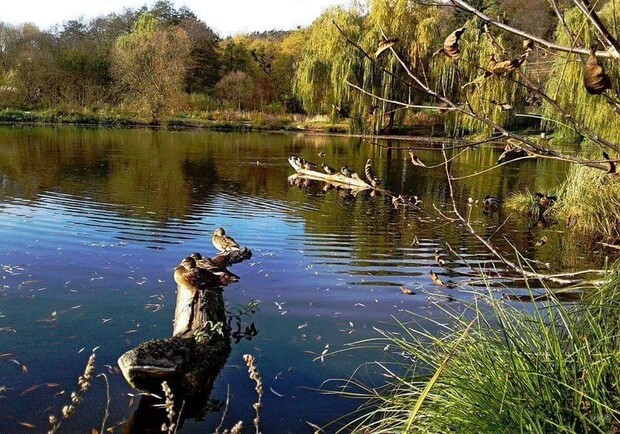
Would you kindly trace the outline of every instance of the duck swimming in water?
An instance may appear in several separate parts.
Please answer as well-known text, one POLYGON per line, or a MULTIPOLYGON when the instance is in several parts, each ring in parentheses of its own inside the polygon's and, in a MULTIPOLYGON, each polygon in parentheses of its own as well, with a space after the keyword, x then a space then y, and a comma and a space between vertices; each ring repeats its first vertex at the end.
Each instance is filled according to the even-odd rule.
POLYGON ((239 250, 240 248, 239 244, 232 238, 226 235, 223 228, 217 228, 214 232, 211 239, 212 239, 213 246, 221 252, 224 252, 234 250, 239 250))
POLYGON ((486 214, 491 214, 499 210, 499 209, 501 205, 501 200, 495 197, 490 196, 486 196, 483 200, 483 213, 486 214))

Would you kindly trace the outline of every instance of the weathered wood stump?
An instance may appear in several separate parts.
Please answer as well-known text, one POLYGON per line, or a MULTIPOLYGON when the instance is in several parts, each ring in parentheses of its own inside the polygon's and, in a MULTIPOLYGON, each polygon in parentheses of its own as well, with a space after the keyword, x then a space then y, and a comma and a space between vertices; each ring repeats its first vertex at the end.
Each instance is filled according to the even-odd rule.
MULTIPOLYGON (((231 328, 227 321, 223 293, 223 283, 218 286, 212 285, 219 280, 210 278, 205 281, 190 281, 191 284, 179 284, 177 288, 177 301, 174 321, 173 334, 170 338, 147 341, 123 354, 118 360, 118 364, 125 378, 132 387, 162 396, 162 382, 166 380, 175 394, 175 400, 183 401, 185 417, 200 412, 208 402, 213 383, 226 362, 231 350, 231 328)), ((125 432, 150 432, 141 425, 147 421, 141 417, 152 418, 154 410, 149 400, 144 397, 134 415, 127 425, 125 432)), ((226 269, 229 265, 251 258, 250 249, 244 248, 220 254, 210 261, 230 275, 226 269)), ((222 281, 230 282, 222 277, 222 281)))

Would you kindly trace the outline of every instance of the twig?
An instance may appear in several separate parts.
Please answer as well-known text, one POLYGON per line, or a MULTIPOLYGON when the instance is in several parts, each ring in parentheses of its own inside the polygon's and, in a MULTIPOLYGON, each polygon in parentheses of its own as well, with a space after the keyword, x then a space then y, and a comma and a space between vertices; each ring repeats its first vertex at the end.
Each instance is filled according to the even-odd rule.
POLYGON ((223 426, 223 424, 225 420, 229 406, 230 398, 230 384, 228 384, 227 387, 227 391, 226 400, 223 412, 222 417, 219 424, 216 428, 214 432, 215 434, 219 434, 220 433, 223 426))
MULTIPOLYGON (((491 19, 491 18, 466 2, 462 0, 450 0, 455 6, 465 11, 473 14, 489 24, 526 39, 530 39, 534 42, 551 50, 563 52, 575 53, 588 55, 590 50, 585 48, 575 48, 562 46, 551 42, 515 28, 499 21, 491 19)), ((597 51, 595 56, 600 57, 620 59, 620 53, 614 50, 612 51, 597 51)))

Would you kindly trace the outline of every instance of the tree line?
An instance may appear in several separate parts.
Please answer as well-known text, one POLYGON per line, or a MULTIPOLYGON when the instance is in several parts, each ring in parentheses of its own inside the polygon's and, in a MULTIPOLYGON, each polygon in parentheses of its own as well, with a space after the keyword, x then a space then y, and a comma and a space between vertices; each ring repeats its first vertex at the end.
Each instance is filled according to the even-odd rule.
MULTIPOLYGON (((168 0, 160 0, 150 8, 130 9, 89 20, 71 20, 45 31, 31 24, 11 25, 0 23, 0 103, 3 108, 39 109, 57 107, 103 109, 115 106, 157 120, 182 113, 203 112, 223 109, 272 113, 304 113, 348 120, 351 131, 378 133, 393 131, 396 127, 418 122, 422 112, 440 118, 448 133, 459 134, 489 130, 478 121, 443 109, 439 103, 412 85, 395 57, 376 52, 378 42, 391 37, 397 38, 394 48, 412 72, 425 78, 427 85, 443 94, 457 96, 463 84, 475 80, 488 63, 488 58, 501 46, 507 56, 519 52, 521 41, 512 35, 498 33, 495 39, 488 37, 481 20, 440 2, 431 5, 407 0, 367 0, 328 9, 308 27, 290 31, 274 31, 221 38, 187 7, 176 8, 168 0), (458 70, 451 59, 436 54, 447 34, 460 27, 465 29, 458 70), (405 108, 389 101, 404 101, 411 105, 434 106, 436 111, 405 108)), ((470 3, 490 16, 543 38, 566 44, 564 26, 571 27, 584 44, 595 40, 593 30, 576 19, 575 5, 570 1, 534 2, 523 0, 477 0, 470 3), (560 8, 560 16, 551 7, 560 8)), ((528 120, 515 114, 530 113, 554 120, 539 97, 511 80, 488 80, 474 85, 466 101, 458 101, 485 113, 494 122, 508 127, 518 126, 528 120)), ((522 68, 539 88, 554 86, 553 94, 570 105, 571 93, 558 91, 562 86, 573 87, 583 78, 576 59, 537 47, 522 68)), ((609 113, 577 91, 575 109, 586 122, 605 123, 609 113)), ((615 3, 609 0, 598 5, 602 19, 615 24, 615 3)))

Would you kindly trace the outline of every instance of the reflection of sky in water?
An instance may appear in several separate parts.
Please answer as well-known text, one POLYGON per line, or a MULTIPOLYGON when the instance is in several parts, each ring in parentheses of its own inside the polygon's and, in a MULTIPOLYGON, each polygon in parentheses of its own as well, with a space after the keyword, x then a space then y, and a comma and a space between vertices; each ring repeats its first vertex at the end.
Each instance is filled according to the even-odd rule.
MULTIPOLYGON (((235 345, 211 397, 224 400, 230 384, 231 402, 225 426, 231 427, 239 418, 251 425, 255 395, 241 358, 243 353, 254 353, 265 382, 263 432, 309 432, 306 420, 322 425, 357 406, 359 402, 318 394, 316 390, 327 379, 348 377, 363 361, 388 357, 378 351, 350 351, 315 361, 328 344, 331 353, 353 341, 374 336, 373 327, 387 327, 394 316, 408 321, 407 309, 428 318, 427 326, 443 314, 428 300, 451 294, 469 301, 472 295, 431 285, 428 269, 441 273, 442 279, 458 281, 467 277, 438 269, 432 252, 439 246, 458 273, 470 272, 461 261, 444 250, 446 240, 475 265, 490 262, 490 256, 453 226, 430 220, 428 212, 392 209, 387 199, 365 197, 343 198, 335 191, 321 193, 320 187, 302 190, 286 185, 291 171, 285 160, 293 152, 315 160, 317 148, 334 156, 330 164, 354 160, 360 168, 371 153, 387 186, 396 191, 417 191, 427 208, 446 199, 441 170, 418 176, 404 162, 403 153, 388 154, 379 148, 339 138, 301 138, 291 135, 255 135, 179 132, 22 129, 31 144, 24 149, 16 132, 4 128, 0 172, 3 181, 0 202, 1 326, 16 329, 0 333, 0 385, 9 388, 0 395, 0 433, 25 430, 19 422, 35 423, 37 431, 46 431, 47 414, 59 413, 68 396, 54 396, 63 389, 70 394, 92 348, 98 346, 97 372, 108 372, 120 354, 146 340, 170 335, 175 296, 172 270, 179 260, 194 251, 214 255, 209 236, 216 227, 223 227, 239 242, 253 249, 253 258, 232 268, 242 281, 226 289, 225 296, 231 307, 261 300, 260 312, 252 318, 260 332, 254 340, 235 345), (400 284, 416 290, 420 294, 407 297, 399 291, 400 284), (64 155, 54 153, 57 142, 64 142, 64 155), (420 239, 420 246, 410 246, 415 236, 420 239)), ((100 425, 105 403, 104 383, 97 381, 74 417, 67 422, 62 432, 85 431, 100 425)), ((494 179, 461 184, 456 194, 480 197, 530 185, 509 169, 494 179)), ((131 416, 137 402, 127 394, 133 392, 119 374, 110 374, 112 401, 109 427, 131 416)), ((512 219, 505 227, 522 247, 540 235, 512 219)), ((471 216, 480 230, 494 232, 507 216, 486 217, 474 209, 471 216)), ((187 421, 182 432, 210 432, 219 422, 221 414, 211 414, 205 422, 187 421)), ((497 155, 489 150, 462 163, 478 166, 483 157, 493 162, 497 155)), ((530 165, 526 169, 558 175, 562 169, 530 165)), ((541 260, 553 260, 553 250, 542 250, 541 260)), ((420 158, 436 159, 438 154, 419 152, 420 158)))

